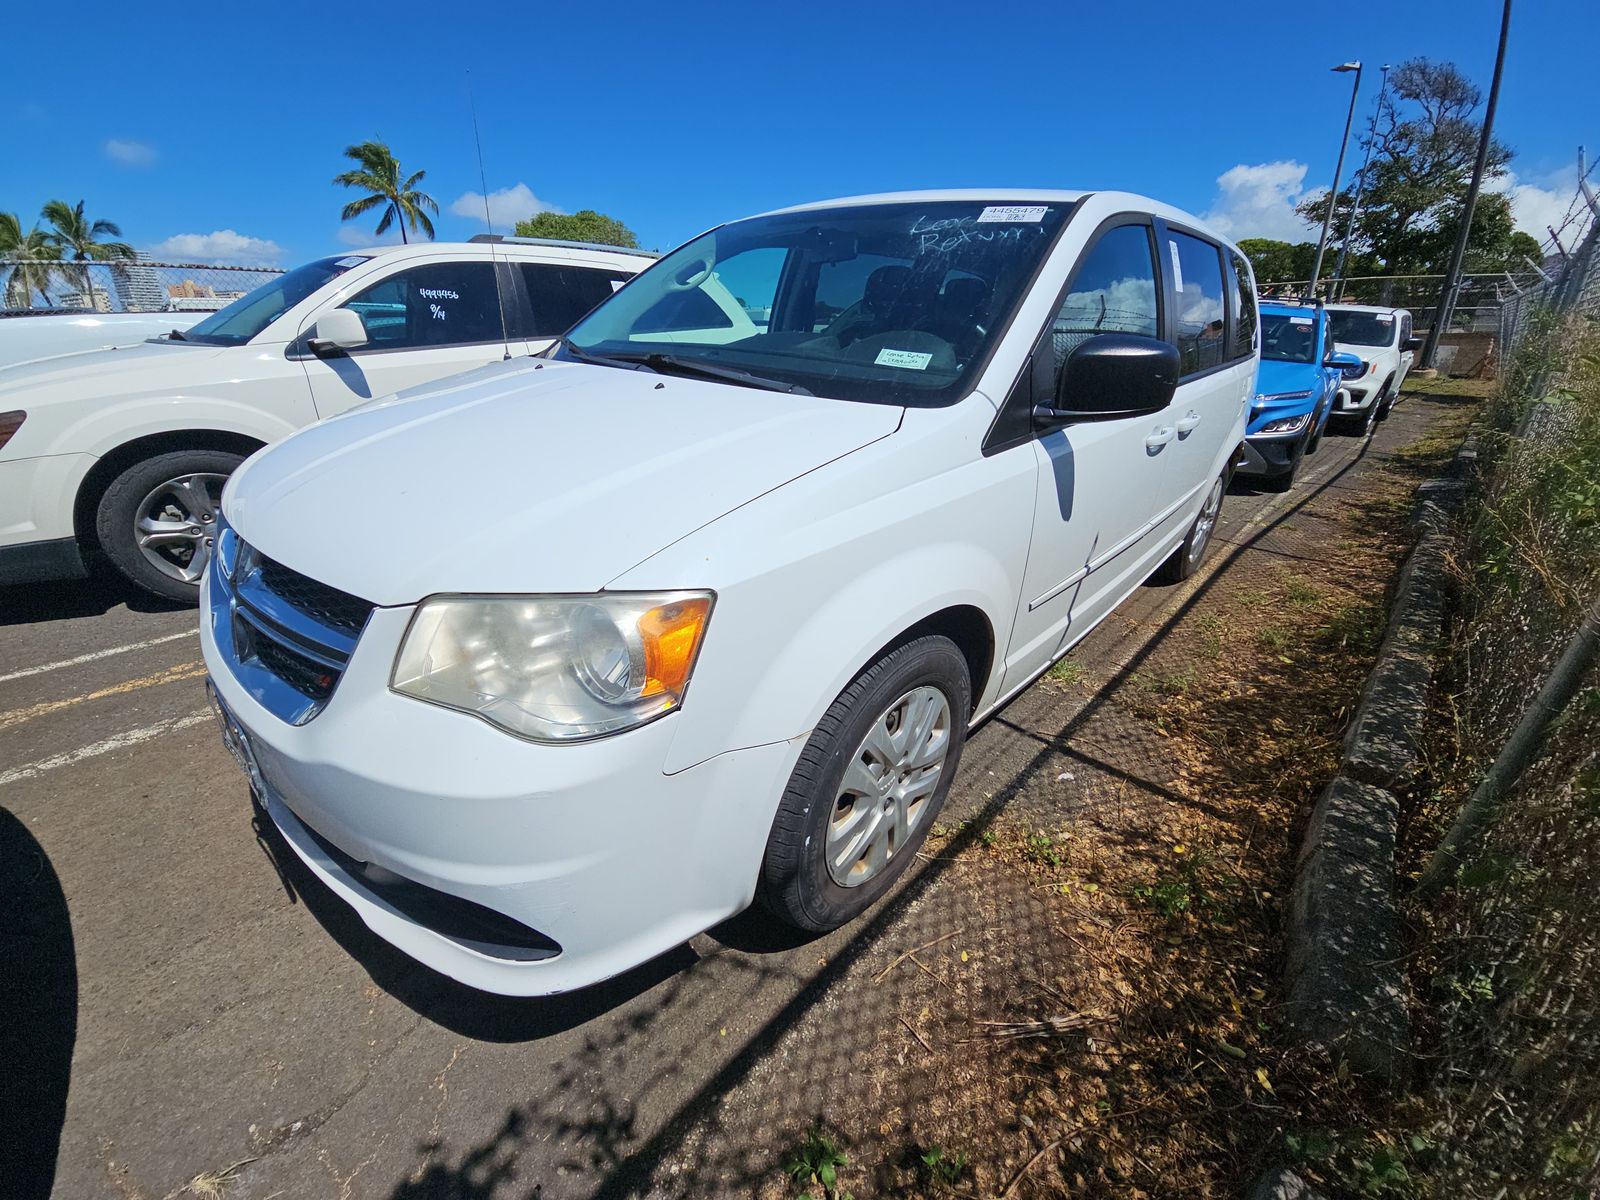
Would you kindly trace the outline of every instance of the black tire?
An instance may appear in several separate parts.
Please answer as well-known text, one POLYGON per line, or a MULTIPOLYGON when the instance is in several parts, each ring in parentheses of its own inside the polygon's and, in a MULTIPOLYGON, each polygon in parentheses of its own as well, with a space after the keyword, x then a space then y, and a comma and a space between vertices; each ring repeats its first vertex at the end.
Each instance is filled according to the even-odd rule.
POLYGON ((1331 420, 1331 414, 1320 425, 1314 416, 1312 424, 1307 436, 1304 456, 1314 455, 1319 450, 1328 425, 1331 420))
POLYGON ((1344 431, 1347 435, 1358 438, 1364 438, 1371 434, 1378 419, 1381 396, 1373 401, 1366 410, 1346 416, 1344 431))
POLYGON ((958 767, 971 707, 971 681, 966 659, 954 643, 944 637, 930 634, 889 652, 858 675, 825 712, 801 755, 778 806, 764 856, 757 899, 774 915, 797 929, 820 933, 839 927, 867 909, 890 888, 914 858, 941 809, 958 767), (870 730, 901 697, 923 685, 940 690, 949 707, 948 743, 937 783, 904 844, 896 846, 880 873, 857 886, 844 887, 831 877, 824 855, 827 828, 847 770, 870 730))
POLYGON ((1394 406, 1396 399, 1395 391, 1393 387, 1394 381, 1392 376, 1385 382, 1383 390, 1376 405, 1376 421, 1381 422, 1387 420, 1394 406))
POLYGON ((1189 578, 1203 562, 1213 537, 1228 484, 1228 471, 1217 478, 1180 545, 1151 577, 1154 582, 1162 584, 1175 584, 1189 578), (1206 522, 1209 511, 1210 521, 1206 522))
MULTIPOLYGON (((136 511, 150 493, 165 482, 193 475, 229 476, 243 460, 243 456, 223 451, 198 449, 167 452, 131 465, 114 478, 101 496, 96 511, 95 532, 99 549, 123 577, 143 590, 169 600, 193 605, 198 603, 199 582, 186 582, 164 572, 148 559, 137 543, 135 533, 136 511)), ((214 511, 206 516, 214 519, 214 511)))

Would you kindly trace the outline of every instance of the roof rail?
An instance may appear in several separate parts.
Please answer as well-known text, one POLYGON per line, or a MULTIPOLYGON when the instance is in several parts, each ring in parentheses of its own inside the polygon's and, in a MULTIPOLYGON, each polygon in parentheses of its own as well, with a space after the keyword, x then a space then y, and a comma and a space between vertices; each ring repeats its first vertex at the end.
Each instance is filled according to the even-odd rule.
POLYGON ((543 246, 600 251, 632 255, 654 259, 660 257, 659 252, 613 245, 569 240, 526 237, 485 233, 478 233, 468 240, 472 243, 487 243, 543 246))
POLYGON ((1279 295, 1264 294, 1258 287, 1258 302, 1294 306, 1310 306, 1320 308, 1325 306, 1325 301, 1320 297, 1315 296, 1279 295))

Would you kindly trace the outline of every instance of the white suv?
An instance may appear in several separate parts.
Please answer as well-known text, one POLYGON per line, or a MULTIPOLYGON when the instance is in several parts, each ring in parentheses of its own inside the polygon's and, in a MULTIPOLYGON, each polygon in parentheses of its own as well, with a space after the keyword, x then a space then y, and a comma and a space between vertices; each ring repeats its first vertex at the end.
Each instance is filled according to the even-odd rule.
POLYGON ((1377 422, 1387 418, 1421 343, 1413 335, 1412 314, 1406 309, 1335 303, 1326 307, 1336 351, 1351 353, 1362 360, 1361 367, 1344 369, 1344 384, 1333 415, 1366 434, 1377 422))
POLYGON ((531 996, 587 985, 647 960, 760 898, 784 919, 810 931, 839 926, 884 893, 927 835, 955 775, 967 729, 1034 681, 1147 577, 1185 578, 1204 556, 1242 438, 1259 360, 1253 278, 1242 255, 1192 216, 1124 193, 935 191, 859 198, 789 209, 718 227, 669 254, 574 327, 547 358, 515 361, 320 423, 250 459, 224 492, 225 525, 203 592, 202 647, 226 736, 260 804, 297 856, 381 936, 428 965, 483 990, 531 996))
POLYGON ((69 355, 0 370, 0 585, 84 576, 87 551, 98 550, 129 580, 158 595, 193 603, 214 542, 216 504, 227 477, 249 453, 308 424, 379 396, 506 358, 538 351, 655 257, 619 248, 487 238, 456 244, 433 243, 365 251, 317 260, 286 273, 188 328, 132 346, 69 355))

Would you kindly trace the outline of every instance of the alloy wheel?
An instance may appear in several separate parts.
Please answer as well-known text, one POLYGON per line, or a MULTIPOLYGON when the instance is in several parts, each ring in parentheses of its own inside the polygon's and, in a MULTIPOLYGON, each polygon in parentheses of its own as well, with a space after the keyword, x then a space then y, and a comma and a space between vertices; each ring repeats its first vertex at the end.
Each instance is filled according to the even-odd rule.
POLYGON ((1224 487, 1220 476, 1214 483, 1197 517, 1189 547, 1189 560, 1191 569, 1199 565, 1203 558, 1214 530, 1222 502, 1224 487))
POLYGON ((196 585, 201 579, 211 557, 216 531, 216 517, 227 475, 203 472, 180 476, 162 483, 150 491, 136 508, 133 531, 136 544, 146 559, 169 578, 196 585))

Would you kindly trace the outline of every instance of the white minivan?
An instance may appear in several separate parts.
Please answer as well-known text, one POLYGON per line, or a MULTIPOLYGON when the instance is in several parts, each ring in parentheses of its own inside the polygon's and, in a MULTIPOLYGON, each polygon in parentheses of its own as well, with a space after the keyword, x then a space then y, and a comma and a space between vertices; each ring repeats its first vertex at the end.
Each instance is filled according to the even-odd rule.
POLYGON ((663 258, 575 326, 545 358, 502 363, 319 423, 248 460, 223 494, 225 523, 203 593, 202 646, 225 738, 249 777, 253 794, 295 853, 380 936, 435 969, 488 992, 533 996, 588 985, 648 960, 759 899, 782 919, 809 931, 839 926, 883 895, 926 837, 955 774, 967 730, 1035 680, 1148 576, 1187 577, 1203 558, 1242 436, 1259 358, 1253 276, 1239 252, 1195 218, 1134 194, 1045 191, 944 191, 863 197, 786 209, 714 228, 663 258))
POLYGON ((427 243, 371 249, 315 260, 271 280, 217 313, 138 344, 53 357, 0 369, 0 586, 84 576, 91 555, 101 554, 128 580, 162 597, 194 604, 214 542, 216 504, 228 475, 249 453, 305 425, 376 397, 515 355, 537 352, 656 256, 621 248, 484 236, 467 243, 427 243))

